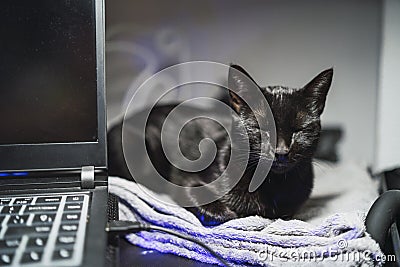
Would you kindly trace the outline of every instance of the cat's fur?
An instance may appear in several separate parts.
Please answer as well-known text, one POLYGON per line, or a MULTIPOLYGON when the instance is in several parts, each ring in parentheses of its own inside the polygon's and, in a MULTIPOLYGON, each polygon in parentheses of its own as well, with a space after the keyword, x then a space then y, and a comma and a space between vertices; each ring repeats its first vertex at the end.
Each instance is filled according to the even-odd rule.
MULTIPOLYGON (((324 108, 327 94, 330 87, 333 75, 333 70, 329 69, 322 72, 302 88, 291 88, 280 86, 258 87, 265 97, 273 113, 277 132, 277 144, 275 157, 271 170, 262 184, 256 191, 250 193, 248 189, 254 170, 254 164, 249 164, 262 158, 264 153, 260 138, 260 130, 255 119, 255 115, 236 93, 230 93, 229 103, 240 119, 245 124, 250 140, 250 155, 248 167, 237 185, 220 199, 209 204, 189 209, 207 224, 212 224, 226 221, 230 219, 252 215, 258 215, 269 218, 284 218, 292 216, 308 198, 313 186, 313 170, 311 161, 317 145, 321 127, 320 122, 320 116, 324 108)), ((227 166, 231 149, 231 143, 225 131, 218 123, 205 119, 198 119, 191 122, 182 130, 179 141, 182 154, 191 160, 199 157, 198 143, 205 138, 210 138, 214 140, 218 152, 212 164, 204 170, 196 173, 181 171, 170 164, 162 152, 160 137, 161 127, 167 115, 176 105, 157 106, 150 114, 146 130, 146 145, 148 149, 150 158, 157 169, 165 178, 179 185, 192 186, 200 186, 208 183, 220 176, 227 166)), ((121 124, 113 128, 108 135, 108 154, 110 174, 126 177, 131 177, 123 158, 121 144, 121 124)), ((229 76, 229 86, 241 90, 246 90, 247 86, 251 86, 230 71, 229 76)), ((251 78, 245 70, 237 65, 232 65, 230 69, 236 69, 251 78)), ((196 197, 191 195, 188 189, 188 196, 196 203, 196 197)), ((266 112, 258 111, 257 116, 266 116, 266 112)), ((187 111, 196 114, 196 107, 187 111)), ((221 179, 229 180, 229 174, 221 179)), ((233 121, 233 132, 237 130, 233 121)), ((214 188, 215 192, 221 188, 214 188)), ((147 175, 145 172, 138 175, 147 175)))

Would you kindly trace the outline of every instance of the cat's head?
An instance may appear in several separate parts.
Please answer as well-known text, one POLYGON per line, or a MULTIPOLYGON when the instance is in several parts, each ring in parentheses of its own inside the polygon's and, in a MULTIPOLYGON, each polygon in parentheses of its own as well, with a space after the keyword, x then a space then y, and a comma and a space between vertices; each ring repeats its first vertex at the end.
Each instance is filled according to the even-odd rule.
MULTIPOLYGON (((276 130, 276 146, 275 153, 271 170, 275 173, 283 173, 289 170, 298 163, 305 161, 310 161, 316 149, 321 129, 320 118, 325 106, 326 97, 332 81, 333 73, 333 69, 327 69, 319 74, 303 87, 299 88, 292 88, 281 86, 274 86, 262 87, 258 86, 246 71, 241 67, 237 65, 231 65, 228 81, 228 86, 236 92, 242 92, 244 95, 249 88, 256 88, 261 91, 270 107, 274 118, 276 130), (251 79, 243 79, 243 76, 237 74, 239 71, 251 79)), ((246 103, 234 92, 230 91, 230 104, 246 127, 249 136, 251 153, 249 157, 254 157, 254 155, 260 159, 271 159, 271 154, 261 142, 260 135, 260 131, 264 131, 258 125, 256 118, 260 121, 267 121, 268 113, 266 108, 258 108, 253 112, 246 103)), ((265 100, 259 100, 260 104, 259 107, 262 107, 261 102, 265 100)))

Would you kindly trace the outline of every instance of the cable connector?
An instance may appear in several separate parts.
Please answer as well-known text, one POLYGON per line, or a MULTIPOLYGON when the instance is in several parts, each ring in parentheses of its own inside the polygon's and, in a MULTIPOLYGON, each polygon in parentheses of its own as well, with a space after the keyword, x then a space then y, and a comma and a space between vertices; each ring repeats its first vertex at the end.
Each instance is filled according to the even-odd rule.
POLYGON ((157 231, 167 233, 194 243, 202 247, 211 253, 210 254, 220 261, 224 266, 228 267, 233 266, 211 248, 206 244, 192 237, 175 231, 170 229, 154 225, 147 224, 136 221, 135 222, 131 221, 112 221, 108 222, 105 229, 108 234, 109 238, 120 236, 124 236, 128 234, 135 233, 142 231, 157 231))
POLYGON ((148 224, 141 223, 136 221, 137 222, 129 221, 110 221, 112 222, 108 222, 105 229, 108 234, 111 235, 117 235, 121 236, 122 235, 126 235, 132 233, 136 233, 140 231, 147 230, 147 231, 151 229, 148 224))

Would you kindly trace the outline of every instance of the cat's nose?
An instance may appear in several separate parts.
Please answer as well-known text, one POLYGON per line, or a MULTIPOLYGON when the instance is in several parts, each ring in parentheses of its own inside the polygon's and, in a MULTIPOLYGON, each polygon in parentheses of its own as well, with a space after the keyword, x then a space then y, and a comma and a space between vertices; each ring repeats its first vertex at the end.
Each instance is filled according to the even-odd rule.
POLYGON ((275 156, 276 161, 282 163, 286 163, 288 160, 288 153, 280 154, 276 153, 275 156))
POLYGON ((289 148, 286 144, 285 140, 281 138, 278 138, 276 147, 275 152, 275 162, 278 163, 283 164, 287 163, 288 159, 289 148))
POLYGON ((288 158, 289 148, 283 143, 285 142, 279 142, 278 146, 276 147, 275 154, 275 159, 279 162, 283 163, 287 162, 288 158))

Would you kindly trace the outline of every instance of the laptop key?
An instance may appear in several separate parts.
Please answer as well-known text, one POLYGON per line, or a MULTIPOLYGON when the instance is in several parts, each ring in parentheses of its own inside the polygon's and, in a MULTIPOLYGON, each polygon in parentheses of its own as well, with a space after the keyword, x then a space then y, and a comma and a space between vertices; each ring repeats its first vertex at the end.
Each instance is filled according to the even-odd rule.
POLYGON ((37 236, 38 235, 44 235, 50 233, 51 229, 51 226, 43 226, 27 227, 16 226, 12 227, 9 227, 6 232, 5 235, 5 237, 12 237, 16 236, 31 235, 37 236))
POLYGON ((18 214, 21 209, 21 206, 6 206, 1 210, 1 214, 18 214))
POLYGON ((41 251, 32 251, 28 252, 25 252, 22 257, 21 259, 21 263, 33 263, 40 262, 42 257, 43 252, 41 251))
POLYGON ((0 199, 0 205, 9 205, 12 199, 10 198, 4 198, 0 199))
POLYGON ((11 264, 14 257, 14 253, 10 252, 0 252, 0 265, 2 266, 6 266, 11 264))
POLYGON ((56 260, 62 260, 71 259, 73 255, 73 249, 70 249, 62 248, 55 251, 54 250, 53 258, 51 259, 56 260))
POLYGON ((77 223, 80 219, 80 213, 66 213, 64 214, 63 214, 62 218, 62 222, 65 223, 73 222, 77 223))
POLYGON ((32 237, 28 240, 27 247, 28 248, 44 248, 45 244, 46 245, 48 238, 46 237, 32 237))
POLYGON ((60 227, 59 232, 62 233, 73 233, 77 232, 78 228, 78 225, 76 224, 62 224, 60 227))
POLYGON ((7 223, 9 225, 24 225, 26 224, 29 217, 29 215, 12 215, 9 219, 7 223))
POLYGON ((64 211, 81 211, 82 209, 82 203, 66 203, 64 209, 64 211))
POLYGON ((57 203, 61 202, 61 197, 57 196, 53 196, 51 197, 38 197, 36 201, 36 204, 50 204, 57 203))
POLYGON ((9 238, 11 239, 1 240, 0 243, 0 250, 7 249, 14 249, 18 248, 21 242, 21 238, 9 238))
POLYGON ((68 196, 66 200, 67 203, 76 202, 83 202, 84 198, 84 196, 83 195, 79 195, 77 196, 68 196))
POLYGON ((76 241, 76 236, 74 235, 62 235, 57 238, 56 246, 59 247, 63 246, 74 245, 76 241))
POLYGON ((55 204, 51 205, 28 205, 25 210, 25 213, 37 213, 52 212, 56 212, 58 208, 59 205, 58 204, 55 204))
POLYGON ((34 218, 33 219, 32 224, 36 225, 37 224, 52 224, 54 221, 56 214, 54 213, 52 214, 35 214, 34 218))
POLYGON ((16 198, 13 204, 14 205, 24 205, 31 204, 31 203, 33 199, 32 197, 27 197, 25 198, 16 198))
POLYGON ((0 226, 6 217, 5 215, 0 215, 0 226))

